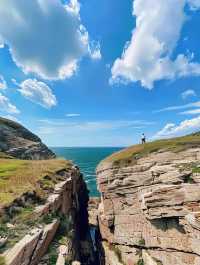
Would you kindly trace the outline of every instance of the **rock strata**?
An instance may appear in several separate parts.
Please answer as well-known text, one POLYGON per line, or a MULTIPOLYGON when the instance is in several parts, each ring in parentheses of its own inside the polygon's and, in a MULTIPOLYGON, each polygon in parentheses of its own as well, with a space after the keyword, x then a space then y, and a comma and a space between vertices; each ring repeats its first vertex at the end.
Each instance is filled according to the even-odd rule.
MULTIPOLYGON (((73 261, 75 260, 80 261, 83 259, 81 251, 81 242, 85 239, 85 235, 88 230, 88 218, 87 213, 88 193, 87 188, 80 172, 77 167, 72 166, 72 169, 62 170, 62 178, 66 181, 62 181, 55 185, 54 190, 49 196, 43 204, 36 206, 32 213, 31 227, 23 237, 13 246, 2 253, 1 253, 0 257, 4 257, 6 265, 38 265, 40 261, 44 264, 49 264, 49 260, 48 249, 55 237, 56 233, 62 238, 62 242, 60 246, 58 245, 55 246, 55 254, 58 258, 57 264, 61 265, 68 261, 73 261), (47 224, 43 222, 37 223, 38 220, 44 220, 44 216, 47 224), (45 259, 48 263, 41 261, 46 253, 45 259), (32 224, 35 219, 36 225, 32 224)), ((19 224, 17 228, 19 229, 19 224)))
POLYGON ((167 151, 153 152, 146 156, 137 159, 134 164, 128 165, 119 165, 113 162, 105 161, 100 164, 97 169, 98 188, 101 193, 101 202, 98 212, 98 217, 100 230, 103 241, 103 249, 106 265, 122 264, 129 265, 196 265, 200 265, 200 172, 199 168, 200 162, 200 148, 197 147, 178 152, 167 151))

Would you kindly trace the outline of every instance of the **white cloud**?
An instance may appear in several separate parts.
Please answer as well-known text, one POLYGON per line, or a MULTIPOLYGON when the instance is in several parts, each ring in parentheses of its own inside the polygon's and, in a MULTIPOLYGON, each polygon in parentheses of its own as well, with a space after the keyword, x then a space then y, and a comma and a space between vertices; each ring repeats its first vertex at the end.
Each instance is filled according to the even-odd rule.
POLYGON ((8 98, 0 93, 0 109, 2 112, 6 112, 12 114, 19 114, 20 112, 15 105, 12 104, 8 98))
POLYGON ((33 102, 42 106, 46 108, 50 108, 56 105, 57 103, 57 101, 55 96, 52 92, 49 86, 47 86, 44 82, 40 82, 35 79, 28 79, 19 84, 20 89, 18 91, 25 97, 33 102))
MULTIPOLYGON (((172 54, 180 37, 181 30, 186 18, 184 10, 187 0, 169 0, 165 1, 161 0, 135 0, 133 3, 133 15, 136 16, 136 27, 132 32, 132 37, 130 41, 126 43, 122 56, 115 61, 112 68, 112 74, 111 83, 120 82, 133 82, 140 81, 143 86, 152 89, 155 81, 165 79, 173 79, 177 77, 182 77, 192 75, 200 75, 200 64, 192 61, 193 56, 186 56, 180 53, 173 61, 172 54)), ((189 4, 193 4, 191 0, 189 4)))
POLYGON ((192 119, 188 119, 183 121, 179 124, 177 125, 173 123, 169 123, 153 137, 154 139, 161 138, 167 138, 172 137, 179 136, 194 132, 198 130, 200 130, 200 116, 197 117, 192 119))
POLYGON ((155 123, 150 121, 141 120, 95 120, 89 121, 79 120, 75 121, 68 118, 63 119, 50 119, 42 120, 38 121, 38 129, 34 131, 42 138, 44 142, 51 146, 116 146, 121 146, 130 145, 139 141, 137 135, 141 136, 140 135, 146 127, 148 128, 155 125, 155 123), (92 137, 88 137, 88 135, 92 135, 92 137), (61 144, 60 139, 63 139, 61 144))
POLYGON ((91 58, 95 60, 98 60, 102 58, 100 44, 99 42, 93 42, 95 41, 91 42, 90 47, 89 45, 89 50, 91 58))
POLYGON ((91 56, 89 34, 81 22, 79 11, 80 11, 80 6, 78 0, 72 0, 66 5, 62 5, 61 0, 39 0, 31 1, 17 0, 0 0, 0 15, 1 19, 0 28, 0 43, 8 45, 13 59, 17 65, 26 73, 34 72, 44 79, 63 79, 71 77, 76 71, 79 60, 85 55, 91 56))
POLYGON ((20 122, 15 116, 9 115, 2 115, 2 117, 16 122, 20 123, 20 122))
POLYGON ((200 109, 191 109, 193 110, 188 110, 180 113, 180 114, 187 115, 193 115, 200 114, 200 109))
POLYGON ((80 2, 79 4, 78 0, 71 0, 68 5, 65 5, 65 7, 67 11, 72 13, 76 15, 79 15, 80 9, 80 2))
POLYGON ((200 101, 195 102, 182 105, 175 106, 171 106, 157 110, 154 111, 154 113, 159 113, 161 112, 172 111, 185 109, 192 108, 196 108, 200 107, 200 101))
POLYGON ((0 90, 3 89, 1 90, 7 89, 7 84, 3 76, 0 75, 0 90))
POLYGON ((195 10, 200 8, 200 0, 188 0, 188 2, 192 10, 195 10))
POLYGON ((155 124, 154 122, 142 120, 131 120, 124 121, 118 120, 114 120, 92 121, 88 121, 70 122, 67 120, 61 119, 47 120, 40 120, 43 126, 40 127, 40 134, 46 133, 47 132, 52 134, 60 132, 68 131, 70 130, 74 132, 75 130, 80 135, 80 131, 85 132, 90 132, 97 131, 101 132, 103 130, 117 130, 123 128, 141 129, 147 126, 150 126, 155 124))
POLYGON ((190 89, 189 89, 185 91, 184 91, 181 95, 184 100, 188 98, 189 97, 195 97, 196 96, 196 92, 194 90, 190 89))
POLYGON ((70 113, 66 114, 66 117, 79 117, 81 115, 78 113, 70 113))

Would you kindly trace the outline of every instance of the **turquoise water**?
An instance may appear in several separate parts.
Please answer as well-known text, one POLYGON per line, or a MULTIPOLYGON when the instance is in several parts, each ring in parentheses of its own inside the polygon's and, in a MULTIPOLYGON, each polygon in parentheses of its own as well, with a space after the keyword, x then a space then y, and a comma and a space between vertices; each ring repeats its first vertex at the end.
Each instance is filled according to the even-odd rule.
POLYGON ((66 147, 53 147, 55 148, 50 148, 58 155, 56 156, 67 158, 65 159, 71 160, 77 165, 78 165, 81 171, 84 175, 85 180, 87 184, 88 188, 90 192, 90 196, 99 196, 99 192, 97 190, 96 179, 95 170, 99 162, 105 158, 106 157, 117 151, 118 151, 123 148, 113 147, 91 147, 93 148, 85 147, 80 147, 82 148, 76 147, 72 148, 66 147))

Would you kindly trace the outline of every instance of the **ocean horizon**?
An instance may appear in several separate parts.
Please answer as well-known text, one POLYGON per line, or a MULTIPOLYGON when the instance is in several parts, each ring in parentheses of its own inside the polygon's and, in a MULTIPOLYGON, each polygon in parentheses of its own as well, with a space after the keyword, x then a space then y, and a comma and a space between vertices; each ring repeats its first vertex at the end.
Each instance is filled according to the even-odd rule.
POLYGON ((85 181, 86 181, 88 188, 91 197, 95 197, 100 195, 97 189, 96 175, 95 171, 98 164, 104 159, 108 156, 124 148, 125 147, 51 147, 51 149, 55 152, 58 157, 62 157, 68 160, 70 160, 79 167, 81 172, 83 173, 85 181))

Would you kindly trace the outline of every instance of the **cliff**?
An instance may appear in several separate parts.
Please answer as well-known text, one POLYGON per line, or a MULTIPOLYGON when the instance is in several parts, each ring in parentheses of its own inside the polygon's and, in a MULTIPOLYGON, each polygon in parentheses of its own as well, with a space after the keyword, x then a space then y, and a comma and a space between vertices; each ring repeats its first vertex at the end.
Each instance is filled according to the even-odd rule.
MULTIPOLYGON (((78 265, 98 265, 98 258, 96 254, 95 238, 89 228, 88 215, 88 202, 89 200, 87 187, 79 168, 69 161, 58 159, 53 159, 55 156, 41 141, 38 137, 17 123, 4 119, 0 119, 0 265, 63 265, 67 264, 78 265)), ((93 202, 90 207, 91 212, 98 205, 93 202)))
POLYGON ((200 265, 200 135, 197 133, 189 136, 167 140, 159 141, 131 147, 115 154, 100 163, 97 169, 98 188, 101 193, 101 202, 98 212, 99 225, 102 238, 102 254, 105 258, 106 265, 180 265, 200 265))
MULTIPOLYGON (((87 212, 88 194, 87 188, 78 167, 73 166, 70 162, 63 160, 31 161, 11 160, 0 160, 0 204, 1 208, 0 215, 0 265, 23 265, 54 264, 63 265, 67 262, 76 264, 84 258, 85 253, 82 248, 86 243, 90 245, 91 241, 86 239, 88 228, 88 216, 87 212), (15 165, 15 170, 11 165, 15 165), (21 174, 18 173, 19 167, 21 174), (10 161, 10 164, 5 163, 10 161)), ((92 249, 89 254, 92 254, 92 249)), ((93 264, 88 262, 87 264, 93 264)))
POLYGON ((1 118, 0 119, 0 156, 2 156, 2 153, 7 154, 6 155, 21 159, 48 159, 55 158, 55 154, 44 145, 39 137, 35 135, 18 123, 7 119, 1 118))

